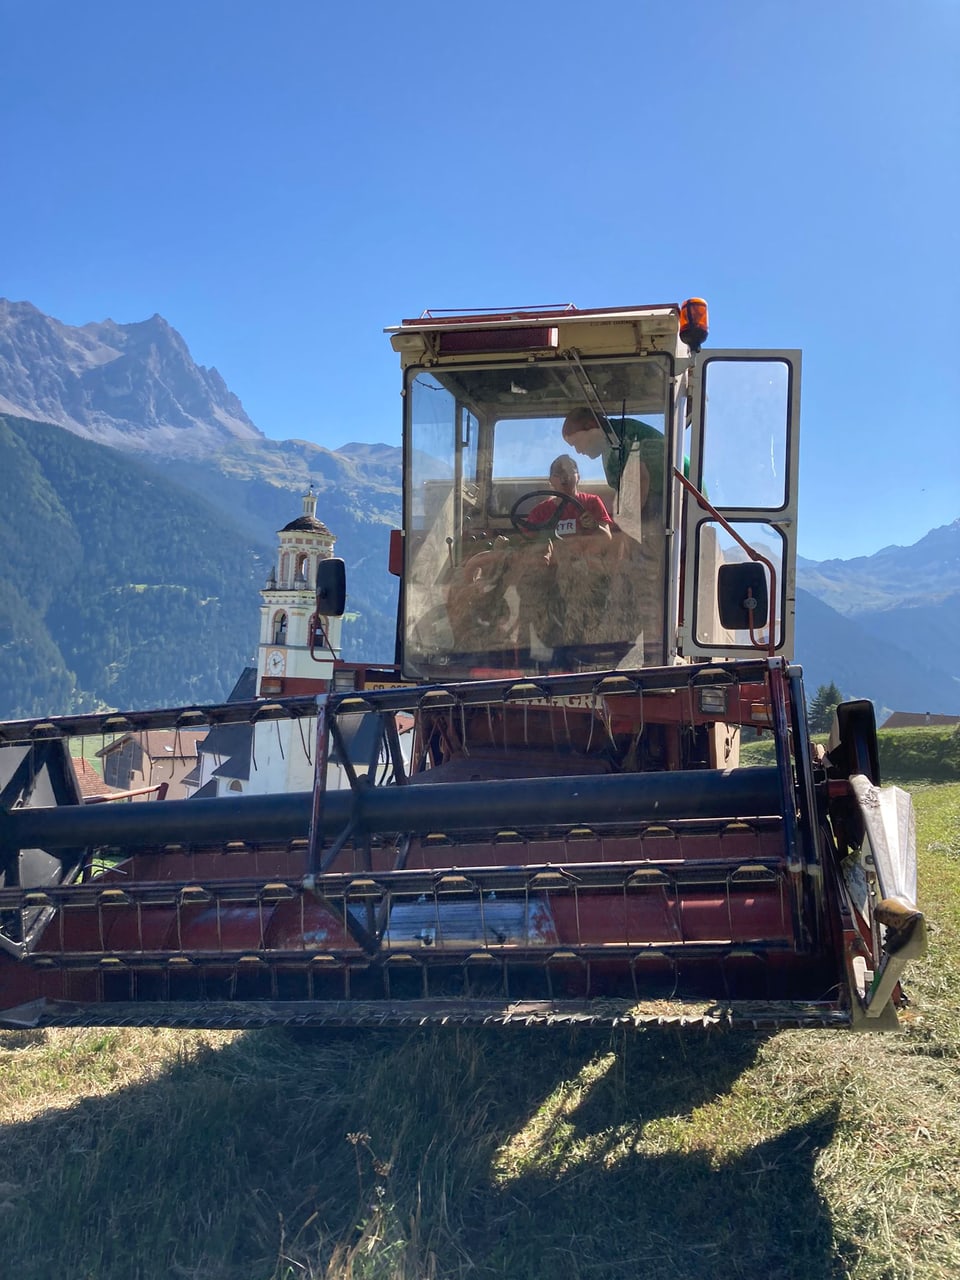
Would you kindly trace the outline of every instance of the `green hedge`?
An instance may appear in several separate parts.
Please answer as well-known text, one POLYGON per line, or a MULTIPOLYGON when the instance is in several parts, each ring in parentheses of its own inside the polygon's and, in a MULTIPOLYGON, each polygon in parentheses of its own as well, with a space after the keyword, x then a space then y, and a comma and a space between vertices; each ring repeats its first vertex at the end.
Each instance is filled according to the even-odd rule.
POLYGON ((960 780, 960 731, 953 727, 925 727, 921 728, 878 730, 881 775, 885 778, 889 776, 904 780, 942 782, 960 780))
MULTIPOLYGON (((953 727, 924 727, 878 730, 881 776, 883 780, 942 782, 960 781, 960 731, 953 727)), ((741 744, 741 764, 752 766, 772 763, 776 757, 773 738, 768 734, 759 739, 741 744)), ((826 742, 825 735, 815 735, 814 741, 826 742)))

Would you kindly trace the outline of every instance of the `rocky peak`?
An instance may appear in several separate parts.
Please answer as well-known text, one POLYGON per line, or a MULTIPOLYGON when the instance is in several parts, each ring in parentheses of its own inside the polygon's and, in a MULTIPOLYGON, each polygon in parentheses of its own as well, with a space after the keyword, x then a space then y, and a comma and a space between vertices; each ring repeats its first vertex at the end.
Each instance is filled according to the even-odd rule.
POLYGON ((119 447, 185 456, 207 453, 232 441, 264 438, 216 370, 195 364, 183 337, 158 313, 143 321, 121 325, 110 319, 72 327, 44 314, 29 302, 0 301, 0 411, 55 423, 89 439, 119 447))

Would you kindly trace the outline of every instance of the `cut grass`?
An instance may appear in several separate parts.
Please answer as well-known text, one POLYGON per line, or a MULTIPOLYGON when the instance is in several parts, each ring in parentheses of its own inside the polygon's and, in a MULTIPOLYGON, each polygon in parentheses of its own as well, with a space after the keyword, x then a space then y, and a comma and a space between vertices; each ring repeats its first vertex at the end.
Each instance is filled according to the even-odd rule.
POLYGON ((900 1036, 790 1031, 770 1036, 665 1030, 628 1035, 517 1029, 343 1035, 301 1043, 283 1034, 125 1031, 0 1032, 0 1270, 21 1280, 152 1280, 189 1276, 212 1280, 441 1280, 491 1278, 702 1280, 954 1280, 960 1261, 960 783, 914 789, 919 825, 921 900, 934 925, 928 957, 909 971, 912 1006, 900 1036))

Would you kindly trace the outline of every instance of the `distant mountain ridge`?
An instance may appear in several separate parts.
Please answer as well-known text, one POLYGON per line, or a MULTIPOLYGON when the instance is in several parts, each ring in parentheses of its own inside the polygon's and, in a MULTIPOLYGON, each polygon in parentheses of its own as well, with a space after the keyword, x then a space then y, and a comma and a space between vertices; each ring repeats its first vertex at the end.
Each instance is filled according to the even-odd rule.
POLYGON ((960 621, 960 519, 931 531, 910 547, 888 546, 868 557, 816 562, 798 560, 798 653, 821 652, 826 631, 832 633, 833 671, 823 682, 833 679, 846 695, 871 697, 889 710, 900 710, 960 713, 960 652, 956 643, 960 621), (821 610, 801 609, 801 591, 817 599, 821 610), (846 627, 822 614, 823 605, 842 616, 846 627), (883 699, 865 690, 884 688, 883 699), (843 680, 839 673, 843 667, 850 668, 843 680), (819 625, 807 629, 815 615, 819 625))
POLYGON ((110 320, 74 328, 45 315, 30 303, 0 299, 0 412, 53 423, 91 440, 121 448, 154 451, 173 449, 180 454, 201 454, 234 441, 265 439, 216 370, 196 365, 182 337, 159 315, 135 324, 118 324, 110 320))
POLYGON ((910 607, 960 593, 960 518, 950 524, 933 530, 909 547, 889 545, 870 556, 814 562, 800 558, 798 562, 798 578, 806 588, 843 614, 856 614, 896 607, 910 607))
POLYGON ((809 698, 820 685, 835 683, 845 698, 867 698, 875 702, 879 721, 894 710, 960 714, 960 682, 951 674, 951 667, 941 667, 927 656, 914 652, 894 636, 872 631, 860 618, 842 615, 801 587, 797 593, 796 659, 803 669, 805 688, 809 698))
MULTIPOLYGON (((28 705, 49 713, 96 701, 136 706, 198 699, 201 685, 218 697, 252 655, 247 638, 214 677, 209 667, 171 669, 169 654, 219 646, 212 632, 177 611, 193 598, 186 565, 172 575, 156 564, 144 541, 136 539, 136 555, 99 563, 84 485, 114 501, 101 482, 107 471, 124 491, 119 505, 131 522, 139 515, 162 546, 175 511, 203 511, 213 526, 190 514, 188 537, 176 529, 177 549, 192 538, 193 553, 203 559, 215 545, 217 521, 248 544, 232 561, 210 554, 210 572, 226 574, 219 586, 205 588, 234 639, 255 634, 260 598, 247 564, 264 564, 275 546, 275 534, 299 510, 299 495, 312 483, 319 496, 318 513, 337 538, 337 553, 347 561, 349 622, 344 626, 344 657, 381 662, 393 658, 397 583, 387 572, 389 529, 400 524, 402 453, 390 445, 353 443, 333 451, 303 440, 272 441, 259 432, 215 369, 196 366, 182 337, 160 316, 124 326, 109 320, 72 327, 44 315, 30 304, 0 301, 0 411, 16 415, 0 438, 0 472, 15 474, 24 450, 31 452, 26 495, 17 492, 0 518, 0 555, 13 550, 24 577, 15 581, 7 555, 7 581, 0 579, 0 703, 0 717, 28 705), (71 566, 63 585, 91 628, 101 624, 113 661, 98 666, 93 629, 76 636, 60 621, 40 584, 59 579, 62 565, 71 566), (104 462, 111 454, 72 448, 43 423, 125 453, 128 463, 119 471, 104 462), (152 648, 118 644, 115 636, 138 635, 146 615, 159 620, 152 648), (60 465, 87 478, 62 492, 54 478, 60 465), (29 531, 50 520, 56 544, 30 539, 29 531), (60 556, 56 571, 47 573, 43 556, 60 556), (4 616, 20 637, 12 648, 4 616), (162 598, 171 608, 158 612, 150 602, 162 598), (221 567, 244 563, 242 573, 221 567)), ((798 563, 797 650, 808 693, 833 680, 847 697, 869 697, 880 709, 960 713, 960 658, 955 639, 960 621, 960 526, 960 520, 931 532, 911 547, 887 547, 872 557, 798 563)), ((104 517, 102 529, 123 527, 104 517)))

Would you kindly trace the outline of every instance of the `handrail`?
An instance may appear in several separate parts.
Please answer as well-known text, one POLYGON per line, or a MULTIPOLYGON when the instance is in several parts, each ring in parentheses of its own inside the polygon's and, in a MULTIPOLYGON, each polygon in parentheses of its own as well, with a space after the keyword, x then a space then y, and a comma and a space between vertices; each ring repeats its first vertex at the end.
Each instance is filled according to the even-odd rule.
MULTIPOLYGON (((767 652, 770 657, 774 657, 776 653, 775 605, 776 601, 776 571, 771 561, 752 548, 736 531, 721 513, 714 507, 700 490, 681 473, 675 466, 672 473, 695 499, 700 507, 708 512, 738 544, 751 560, 765 566, 770 574, 770 592, 767 652)), ((763 642, 756 638, 751 619, 750 632, 751 642, 758 648, 763 647, 763 642)))

